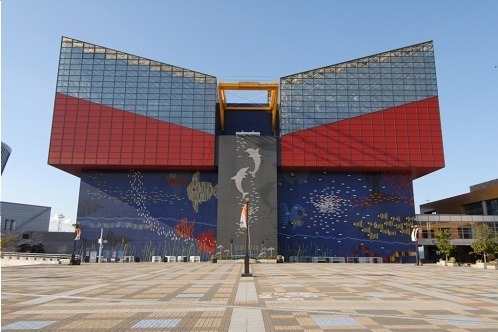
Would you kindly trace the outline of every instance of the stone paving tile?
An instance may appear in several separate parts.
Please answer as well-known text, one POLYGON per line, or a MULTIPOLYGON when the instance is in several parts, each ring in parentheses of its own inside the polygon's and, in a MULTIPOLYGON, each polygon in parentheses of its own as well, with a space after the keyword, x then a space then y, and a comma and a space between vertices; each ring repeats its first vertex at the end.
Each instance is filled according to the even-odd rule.
POLYGON ((35 321, 31 320, 29 321, 18 321, 2 327, 3 330, 36 330, 47 327, 48 326, 54 323, 56 323, 56 321, 35 321))
MULTIPOLYGON (((240 278, 244 265, 235 262, 217 264, 205 263, 177 263, 97 264, 6 267, 2 269, 2 330, 31 331, 235 331, 230 326, 235 308, 238 316, 258 313, 266 331, 498 331, 498 292, 494 288, 498 274, 494 271, 441 267, 433 265, 416 266, 405 264, 320 264, 304 263, 282 264, 251 264, 252 278, 240 278)), ((233 316, 236 320, 244 317, 233 316)))

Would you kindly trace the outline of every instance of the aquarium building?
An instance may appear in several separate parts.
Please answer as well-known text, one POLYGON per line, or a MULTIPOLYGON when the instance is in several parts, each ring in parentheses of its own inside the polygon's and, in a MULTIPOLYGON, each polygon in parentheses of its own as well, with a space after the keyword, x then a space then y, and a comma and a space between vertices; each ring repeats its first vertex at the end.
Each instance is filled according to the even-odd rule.
POLYGON ((285 76, 274 82, 221 82, 214 76, 69 38, 62 37, 48 164, 81 178, 77 221, 82 228, 81 253, 96 250, 102 229, 106 241, 104 257, 134 256, 144 261, 156 256, 198 255, 204 260, 217 253, 224 257, 244 255, 245 229, 240 229, 241 209, 249 199, 249 245, 252 256, 319 257, 381 257, 384 262, 411 255, 414 249, 410 234, 414 219, 413 180, 444 167, 444 160, 433 45, 430 41, 345 62, 285 76), (229 103, 226 95, 238 90, 259 91, 268 95, 266 103, 229 103))

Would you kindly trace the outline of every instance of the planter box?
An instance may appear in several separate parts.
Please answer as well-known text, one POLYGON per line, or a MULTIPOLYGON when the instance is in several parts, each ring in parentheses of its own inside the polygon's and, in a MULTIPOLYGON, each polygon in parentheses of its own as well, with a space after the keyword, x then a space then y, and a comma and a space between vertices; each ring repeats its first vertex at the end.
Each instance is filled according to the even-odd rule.
POLYGON ((447 266, 447 261, 438 261, 437 264, 439 266, 447 266))
POLYGON ((458 263, 456 262, 447 262, 447 266, 458 266, 458 263))
POLYGON ((498 265, 494 264, 488 264, 486 268, 487 269, 498 270, 498 265))
POLYGON ((482 269, 486 269, 487 265, 487 263, 475 263, 477 264, 473 264, 472 267, 475 268, 482 269))

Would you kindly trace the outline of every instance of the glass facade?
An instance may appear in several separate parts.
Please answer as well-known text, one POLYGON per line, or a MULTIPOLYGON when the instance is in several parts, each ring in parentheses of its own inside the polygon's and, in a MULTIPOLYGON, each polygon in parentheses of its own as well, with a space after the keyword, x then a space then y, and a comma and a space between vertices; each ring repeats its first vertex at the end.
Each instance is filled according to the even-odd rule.
POLYGON ((3 173, 5 167, 12 151, 12 150, 8 145, 3 142, 1 142, 1 173, 3 173))
POLYGON ((498 199, 494 199, 486 201, 487 209, 487 214, 490 215, 498 215, 498 199))
POLYGON ((498 215, 498 199, 490 199, 492 200, 487 200, 483 202, 477 202, 465 205, 464 207, 465 207, 466 214, 471 215, 484 215, 484 204, 486 207, 486 215, 498 215))
POLYGON ((472 227, 458 227, 458 238, 463 239, 472 239, 473 237, 472 231, 472 227))
POLYGON ((342 120, 393 107, 437 96, 437 83, 436 79, 434 55, 432 42, 428 42, 364 58, 281 78, 281 98, 280 102, 281 118, 281 134, 283 135, 325 124, 342 120))
POLYGON ((473 203, 465 205, 465 210, 467 215, 484 215, 483 205, 482 202, 475 202, 477 203, 473 203))
POLYGON ((80 99, 164 121, 214 134, 214 121, 217 83, 215 77, 125 53, 64 37, 62 42, 57 85, 57 92, 80 99))

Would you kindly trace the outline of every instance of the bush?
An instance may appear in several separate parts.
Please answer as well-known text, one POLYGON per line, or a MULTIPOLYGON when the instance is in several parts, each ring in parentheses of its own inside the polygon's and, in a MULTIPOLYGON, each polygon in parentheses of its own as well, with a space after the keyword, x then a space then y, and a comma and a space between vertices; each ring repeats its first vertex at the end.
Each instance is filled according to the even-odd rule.
POLYGON ((44 247, 43 243, 40 243, 36 244, 23 244, 17 247, 19 252, 34 253, 45 253, 44 247))
POLYGON ((15 251, 16 245, 19 239, 19 234, 15 233, 1 233, 0 236, 0 251, 8 252, 9 251, 15 251))

